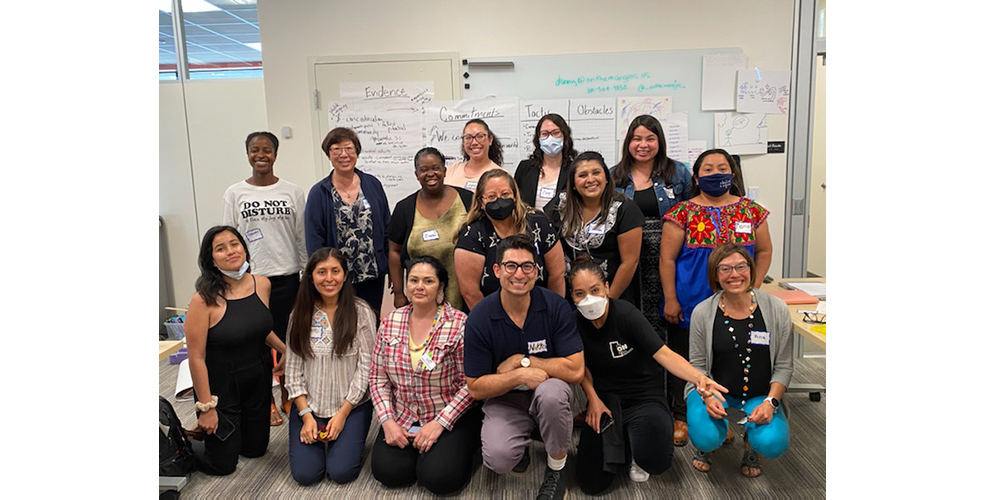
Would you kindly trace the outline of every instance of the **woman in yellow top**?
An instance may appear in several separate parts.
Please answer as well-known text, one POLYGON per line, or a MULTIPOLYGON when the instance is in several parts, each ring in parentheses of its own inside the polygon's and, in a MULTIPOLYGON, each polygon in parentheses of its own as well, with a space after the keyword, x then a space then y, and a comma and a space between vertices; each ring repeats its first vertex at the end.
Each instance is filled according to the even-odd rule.
MULTIPOLYGON (((415 156, 415 174, 421 186, 420 190, 397 203, 392 215, 388 232, 389 246, 388 257, 390 280, 393 286, 394 308, 401 308, 409 303, 404 291, 404 274, 408 260, 427 255, 436 258, 447 269, 454 269, 455 238, 467 216, 473 197, 472 192, 462 188, 445 185, 446 168, 445 164, 446 158, 440 151, 432 147, 424 147, 415 156)), ((458 285, 457 277, 454 273, 449 276, 449 281, 445 291, 445 298, 454 308, 462 310, 464 303, 458 285)))

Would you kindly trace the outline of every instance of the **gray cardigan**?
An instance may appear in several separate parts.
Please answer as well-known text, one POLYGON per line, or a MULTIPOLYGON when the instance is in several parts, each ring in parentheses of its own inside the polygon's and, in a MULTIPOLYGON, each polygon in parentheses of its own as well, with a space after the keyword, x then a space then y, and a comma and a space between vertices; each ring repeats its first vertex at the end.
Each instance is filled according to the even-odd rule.
MULTIPOLYGON (((754 294, 770 335, 770 343, 769 348, 772 367, 771 383, 779 383, 789 388, 793 372, 793 361, 792 324, 788 307, 784 301, 758 289, 754 289, 754 294)), ((703 374, 710 376, 710 368, 712 364, 712 338, 713 324, 722 291, 718 291, 711 297, 698 304, 691 313, 689 348, 690 364, 703 374)), ((696 387, 690 381, 685 388, 685 398, 696 387)))

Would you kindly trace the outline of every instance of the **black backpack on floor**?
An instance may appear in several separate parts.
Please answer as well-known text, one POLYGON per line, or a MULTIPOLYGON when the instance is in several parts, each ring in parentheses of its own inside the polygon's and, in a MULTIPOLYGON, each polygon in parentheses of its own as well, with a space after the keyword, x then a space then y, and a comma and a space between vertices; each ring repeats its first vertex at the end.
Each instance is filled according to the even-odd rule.
POLYGON ((160 460, 160 476, 184 476, 194 470, 194 458, 190 441, 185 432, 178 417, 169 401, 163 397, 159 396, 159 408, 160 442, 159 446, 160 460))

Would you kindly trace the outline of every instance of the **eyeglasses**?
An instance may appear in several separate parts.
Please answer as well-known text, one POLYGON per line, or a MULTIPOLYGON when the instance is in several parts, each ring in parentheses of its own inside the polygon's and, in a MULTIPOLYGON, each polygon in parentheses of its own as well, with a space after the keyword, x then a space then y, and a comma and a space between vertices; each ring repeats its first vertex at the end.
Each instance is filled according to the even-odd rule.
POLYGON ((803 311, 804 317, 803 321, 806 323, 817 324, 826 324, 826 314, 824 313, 813 312, 803 311))
POLYGON ((719 274, 724 275, 730 275, 733 270, 741 274, 749 270, 750 266, 746 263, 741 263, 735 266, 721 265, 717 267, 719 274))
POLYGON ((474 140, 481 142, 485 140, 489 136, 484 133, 480 133, 475 135, 463 135, 463 143, 470 143, 474 140))
POLYGON ((483 196, 482 199, 484 202, 489 203, 493 202, 501 198, 508 199, 512 199, 513 197, 512 193, 505 193, 501 195, 492 194, 483 196))
POLYGON ((522 270, 524 274, 531 274, 536 268, 535 262, 529 261, 519 263, 511 261, 501 262, 501 267, 505 269, 508 274, 514 274, 519 267, 522 270))
POLYGON ((351 156, 355 154, 355 148, 351 146, 344 147, 332 146, 329 150, 330 155, 339 155, 343 152, 351 156))
POLYGON ((555 138, 559 139, 563 137, 563 133, 560 129, 556 129, 556 130, 550 132, 546 131, 541 131, 540 136, 541 139, 545 139, 549 136, 553 136, 555 138))

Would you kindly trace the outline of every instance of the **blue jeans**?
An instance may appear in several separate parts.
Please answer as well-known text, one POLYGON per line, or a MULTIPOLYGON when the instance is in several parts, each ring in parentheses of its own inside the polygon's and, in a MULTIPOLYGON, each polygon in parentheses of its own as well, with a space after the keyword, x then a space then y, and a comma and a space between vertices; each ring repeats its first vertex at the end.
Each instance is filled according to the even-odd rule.
MULTIPOLYGON (((697 391, 693 389, 687 398, 687 421, 690 440, 699 451, 710 452, 720 447, 727 437, 728 419, 717 419, 708 414, 705 405, 697 391)), ((789 449, 789 424, 781 406, 776 412, 769 424, 756 424, 748 421, 745 425, 750 445, 755 451, 769 458, 777 458, 789 449)), ((766 395, 749 398, 742 409, 749 414, 764 401, 766 395)), ((724 407, 741 407, 741 400, 725 394, 724 407)))
MULTIPOLYGON (((361 456, 364 449, 372 414, 372 406, 368 401, 351 410, 343 428, 336 440, 328 443, 317 441, 311 444, 306 444, 300 441, 300 433, 303 423, 302 419, 297 414, 297 405, 292 405, 289 421, 289 456, 291 472, 294 479, 303 486, 314 484, 326 477, 341 484, 350 482, 358 477, 361 467, 361 456)), ((319 425, 327 424, 330 419, 314 416, 319 425)))

